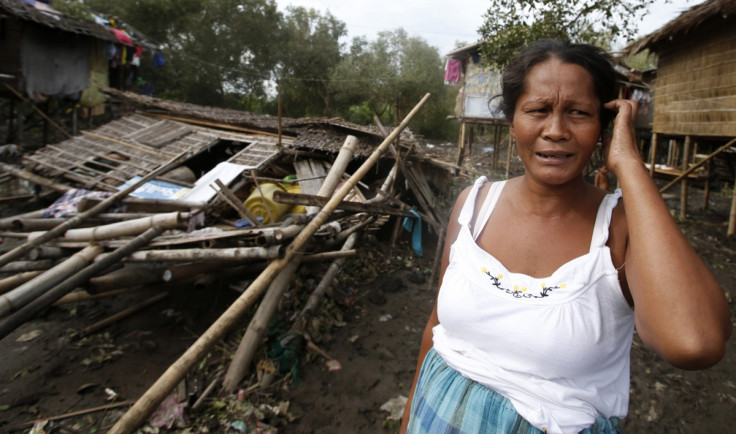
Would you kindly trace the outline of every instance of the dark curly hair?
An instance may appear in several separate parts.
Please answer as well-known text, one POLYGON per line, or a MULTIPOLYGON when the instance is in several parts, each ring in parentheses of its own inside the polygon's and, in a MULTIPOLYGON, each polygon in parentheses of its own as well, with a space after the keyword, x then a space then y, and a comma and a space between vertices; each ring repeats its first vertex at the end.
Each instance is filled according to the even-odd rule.
POLYGON ((555 57, 564 63, 576 64, 584 68, 592 76, 594 91, 600 102, 599 116, 602 130, 607 127, 616 113, 603 109, 602 105, 618 97, 618 84, 616 80, 616 73, 605 51, 597 47, 586 44, 576 44, 568 42, 549 39, 543 39, 535 42, 514 57, 507 66, 502 76, 502 90, 500 107, 509 123, 513 120, 516 104, 525 90, 525 80, 530 71, 534 66, 555 57))

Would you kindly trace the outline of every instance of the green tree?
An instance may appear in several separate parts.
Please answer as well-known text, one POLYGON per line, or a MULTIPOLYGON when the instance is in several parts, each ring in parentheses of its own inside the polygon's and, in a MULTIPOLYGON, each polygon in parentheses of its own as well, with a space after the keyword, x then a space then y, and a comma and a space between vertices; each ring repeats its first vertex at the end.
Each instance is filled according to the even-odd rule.
POLYGON ((349 51, 332 74, 331 87, 341 108, 340 114, 347 119, 361 123, 370 123, 373 114, 378 115, 386 124, 394 124, 397 117, 403 117, 428 92, 433 95, 412 123, 412 130, 424 135, 437 136, 444 126, 446 115, 452 112, 452 104, 446 99, 447 91, 443 79, 443 63, 436 48, 430 46, 423 38, 409 36, 403 29, 380 32, 376 41, 369 42, 363 37, 354 38, 349 51))
POLYGON ((484 16, 485 21, 479 30, 482 36, 484 57, 496 66, 504 66, 516 52, 533 41, 543 38, 553 38, 579 42, 592 43, 606 47, 610 42, 619 38, 631 40, 636 33, 638 20, 646 14, 653 0, 491 0, 491 6, 484 16))
POLYGON ((281 24, 282 44, 277 50, 279 59, 276 68, 275 76, 281 86, 283 113, 289 116, 315 116, 330 115, 334 109, 329 84, 330 75, 341 59, 341 50, 340 39, 347 34, 346 25, 328 12, 323 16, 317 10, 298 7, 289 7, 281 24))
POLYGON ((275 53, 282 40, 279 23, 281 19, 274 0, 139 0, 122 2, 118 0, 83 0, 86 6, 105 16, 116 16, 140 32, 162 49, 167 61, 165 68, 153 68, 150 62, 142 62, 141 75, 155 85, 158 96, 205 105, 221 106, 236 105, 240 108, 250 109, 261 106, 267 95, 267 87, 277 61, 275 53))

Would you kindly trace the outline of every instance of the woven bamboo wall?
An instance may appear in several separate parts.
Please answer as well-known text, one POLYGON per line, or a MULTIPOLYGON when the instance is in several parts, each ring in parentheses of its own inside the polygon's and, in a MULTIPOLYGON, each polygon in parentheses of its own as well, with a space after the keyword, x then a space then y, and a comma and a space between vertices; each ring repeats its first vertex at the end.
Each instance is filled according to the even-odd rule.
POLYGON ((714 26, 703 25, 687 34, 671 41, 667 48, 659 52, 658 76, 654 88, 654 96, 656 107, 653 122, 653 131, 658 133, 716 137, 736 137, 736 19, 731 19, 714 26))

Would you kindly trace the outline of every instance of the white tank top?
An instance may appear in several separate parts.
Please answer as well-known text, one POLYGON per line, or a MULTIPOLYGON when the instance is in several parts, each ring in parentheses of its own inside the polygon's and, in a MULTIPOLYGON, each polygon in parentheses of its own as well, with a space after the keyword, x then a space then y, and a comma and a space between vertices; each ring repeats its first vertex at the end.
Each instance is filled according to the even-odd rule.
MULTIPOLYGON (((434 347, 448 365, 466 377, 490 388, 509 399, 519 414, 539 429, 554 433, 577 433, 594 423, 596 418, 625 417, 628 409, 629 391, 630 349, 634 326, 633 312, 623 295, 607 242, 612 211, 621 195, 620 190, 605 196, 598 210, 589 252, 563 265, 550 276, 538 279, 524 274, 510 272, 493 256, 478 246, 475 240, 487 222, 506 182, 494 182, 481 209, 472 235, 470 229, 477 195, 486 178, 482 177, 476 181, 459 216, 460 232, 450 251, 450 259, 438 297, 438 315, 440 323, 434 329, 434 347)), ((539 246, 554 255, 554 246, 539 246)))

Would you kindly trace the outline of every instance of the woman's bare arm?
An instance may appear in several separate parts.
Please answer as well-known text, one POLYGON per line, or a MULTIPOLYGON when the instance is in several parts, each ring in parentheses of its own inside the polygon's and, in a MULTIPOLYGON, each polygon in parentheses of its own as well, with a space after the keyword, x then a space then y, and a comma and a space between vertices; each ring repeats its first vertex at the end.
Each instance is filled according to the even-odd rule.
POLYGON ((684 369, 702 369, 716 364, 724 355, 725 343, 732 331, 728 305, 723 291, 713 275, 689 243, 673 219, 656 186, 642 162, 636 144, 634 129, 637 106, 633 101, 615 100, 605 104, 606 108, 618 111, 615 122, 613 136, 606 150, 606 164, 620 181, 628 231, 625 268, 626 279, 634 303, 637 330, 643 342, 675 366, 684 369))

